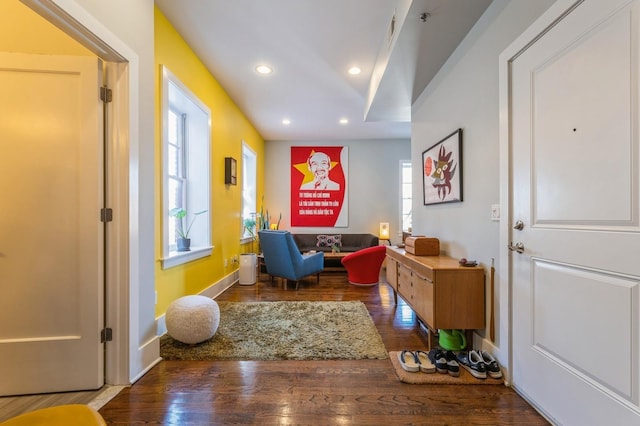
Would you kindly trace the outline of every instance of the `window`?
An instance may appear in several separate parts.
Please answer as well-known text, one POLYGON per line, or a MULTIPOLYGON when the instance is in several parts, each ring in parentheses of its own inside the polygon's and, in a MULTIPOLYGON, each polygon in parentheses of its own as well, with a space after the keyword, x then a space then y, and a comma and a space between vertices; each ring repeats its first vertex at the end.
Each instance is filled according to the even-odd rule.
MULTIPOLYGON (((185 127, 187 116, 170 107, 167 119, 167 155, 166 159, 167 177, 166 183, 168 188, 167 192, 168 204, 167 208, 169 212, 177 208, 186 208, 186 196, 187 179, 186 172, 185 127)), ((175 249, 177 235, 176 231, 168 233, 170 247, 175 249)), ((168 230, 175 230, 178 224, 175 216, 169 216, 168 230)))
MULTIPOLYGON (((255 221, 257 209, 257 158, 255 153, 243 140, 242 147, 242 215, 243 225, 248 221, 255 221)), ((241 238, 243 243, 250 242, 253 237, 246 227, 242 225, 242 233, 241 238)))
POLYGON ((175 266, 192 260, 210 255, 211 250, 210 155, 210 110, 182 84, 167 68, 163 67, 162 117, 163 133, 163 196, 162 213, 163 268, 175 266), (178 251, 177 242, 181 224, 191 242, 190 251, 178 251), (180 209, 186 210, 186 217, 180 219, 170 214, 171 210, 180 209))
POLYGON ((411 161, 405 160, 400 160, 400 186, 401 184, 400 193, 400 210, 401 214, 400 223, 402 231, 406 232, 410 232, 412 227, 412 168, 411 161))

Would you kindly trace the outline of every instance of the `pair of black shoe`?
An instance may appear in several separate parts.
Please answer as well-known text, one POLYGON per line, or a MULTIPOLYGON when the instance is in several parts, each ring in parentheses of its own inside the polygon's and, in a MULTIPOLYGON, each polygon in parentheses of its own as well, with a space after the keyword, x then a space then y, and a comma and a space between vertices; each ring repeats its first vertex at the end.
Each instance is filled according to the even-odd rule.
POLYGON ((484 379, 487 377, 485 364, 479 356, 477 352, 472 350, 468 352, 466 351, 462 351, 457 354, 457 359, 460 365, 476 378, 484 379))
POLYGON ((428 356, 429 360, 436 366, 436 372, 444 374, 448 374, 455 377, 458 377, 460 373, 459 366, 456 356, 452 351, 445 351, 437 349, 433 349, 429 351, 428 356))
POLYGON ((501 369, 496 360, 488 352, 472 350, 468 352, 466 351, 458 352, 457 359, 460 365, 476 378, 484 379, 488 376, 498 379, 502 377, 501 369))

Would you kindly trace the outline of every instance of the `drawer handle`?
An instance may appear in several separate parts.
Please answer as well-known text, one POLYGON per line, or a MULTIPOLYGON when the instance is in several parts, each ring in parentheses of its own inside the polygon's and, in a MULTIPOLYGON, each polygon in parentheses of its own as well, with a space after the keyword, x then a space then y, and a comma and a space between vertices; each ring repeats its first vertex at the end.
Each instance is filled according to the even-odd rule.
POLYGON ((420 279, 430 282, 432 282, 432 280, 424 276, 420 275, 416 273, 416 276, 420 279))

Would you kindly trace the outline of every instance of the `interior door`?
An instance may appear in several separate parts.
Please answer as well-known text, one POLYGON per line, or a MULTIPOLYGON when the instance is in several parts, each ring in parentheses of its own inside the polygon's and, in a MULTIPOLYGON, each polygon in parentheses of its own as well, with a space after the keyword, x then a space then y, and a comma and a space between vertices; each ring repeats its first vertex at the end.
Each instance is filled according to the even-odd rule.
POLYGON ((640 425, 640 354, 639 349, 640 321, 639 133, 638 120, 639 62, 638 1, 587 1, 580 3, 514 60, 511 69, 513 222, 523 222, 512 229, 513 313, 513 385, 558 424, 577 425, 640 425))
POLYGON ((103 190, 102 109, 98 94, 100 71, 96 57, 70 57, 0 53, 0 283, 0 395, 28 394, 100 388, 104 383, 104 358, 100 335, 104 316, 103 289, 103 225, 100 220, 103 190))

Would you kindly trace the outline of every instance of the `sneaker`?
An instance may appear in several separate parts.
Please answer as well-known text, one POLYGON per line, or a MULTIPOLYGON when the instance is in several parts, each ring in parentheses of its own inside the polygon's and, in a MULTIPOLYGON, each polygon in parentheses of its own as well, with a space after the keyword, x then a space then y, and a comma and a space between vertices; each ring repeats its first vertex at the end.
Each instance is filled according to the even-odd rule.
POLYGON ((428 357, 430 361, 434 364, 438 373, 446 374, 448 371, 447 366, 447 362, 444 351, 433 349, 428 352, 428 357))
POLYGON ((446 351, 445 356, 447 364, 447 371, 449 375, 456 377, 458 377, 460 373, 459 372, 459 363, 457 362, 456 355, 451 351, 446 351))
POLYGON ((436 367, 434 363, 430 360, 427 353, 421 350, 416 350, 414 353, 418 358, 420 366, 420 371, 424 373, 433 373, 436 371, 436 367))
POLYGON ((464 351, 458 352, 457 359, 461 366, 467 370, 471 374, 475 377, 481 379, 485 379, 487 376, 486 372, 485 365, 477 351, 472 350, 468 352, 464 351))
POLYGON ((502 378, 502 374, 501 369, 498 363, 492 355, 485 351, 478 351, 480 357, 485 365, 486 372, 490 377, 498 379, 498 378, 502 378))

